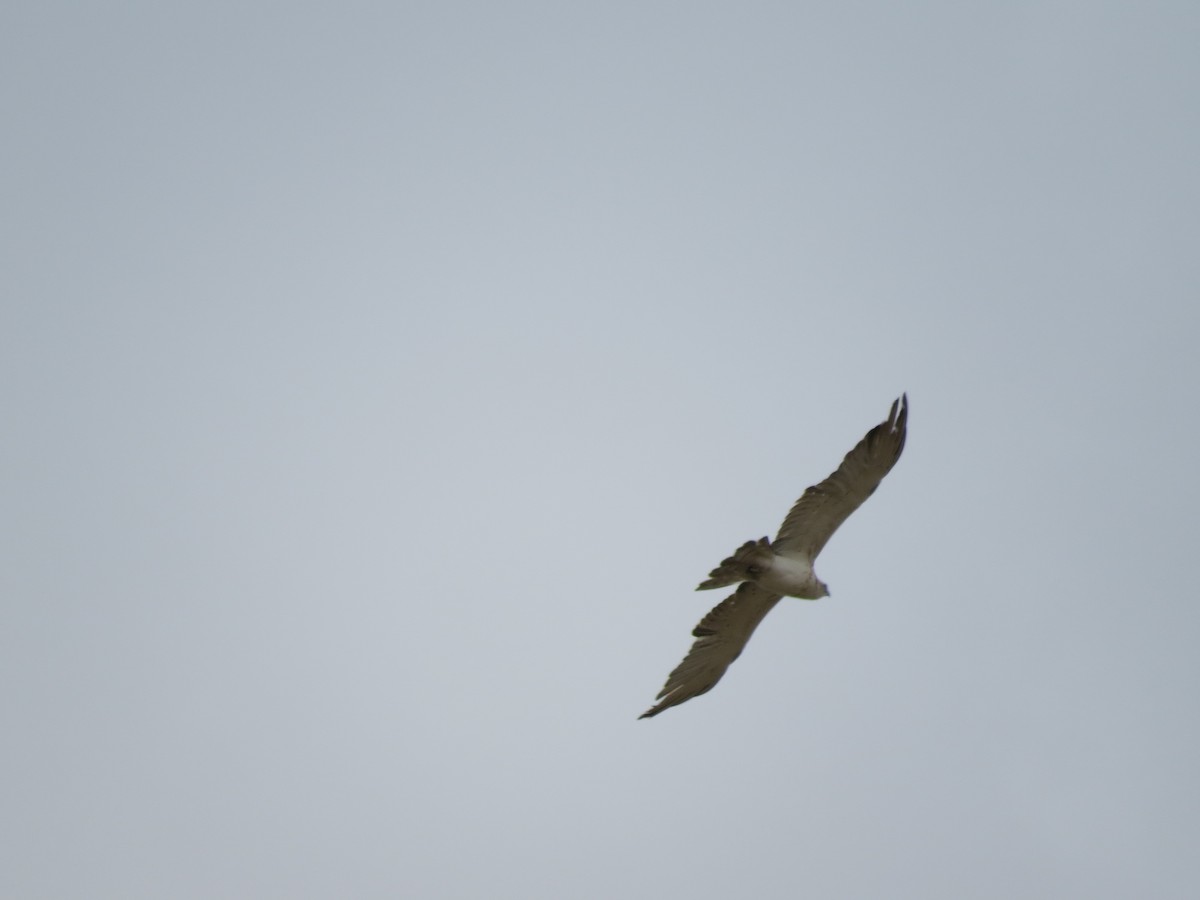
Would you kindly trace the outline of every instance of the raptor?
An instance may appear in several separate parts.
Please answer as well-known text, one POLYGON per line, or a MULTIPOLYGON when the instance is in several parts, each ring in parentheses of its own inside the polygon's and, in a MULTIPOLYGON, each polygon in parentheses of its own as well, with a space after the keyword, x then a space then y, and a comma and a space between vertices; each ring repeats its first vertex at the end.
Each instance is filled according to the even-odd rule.
POLYGON ((735 592, 710 611, 691 632, 696 639, 689 653, 670 674, 654 706, 638 718, 648 718, 711 690, 741 653, 757 626, 784 596, 812 600, 830 595, 826 584, 818 578, 813 568, 816 558, 835 531, 871 495, 898 460, 905 444, 908 409, 907 396, 903 395, 893 402, 887 419, 871 429, 824 481, 809 487, 790 510, 773 542, 766 537, 745 543, 711 572, 696 590, 719 588, 741 583, 735 592))

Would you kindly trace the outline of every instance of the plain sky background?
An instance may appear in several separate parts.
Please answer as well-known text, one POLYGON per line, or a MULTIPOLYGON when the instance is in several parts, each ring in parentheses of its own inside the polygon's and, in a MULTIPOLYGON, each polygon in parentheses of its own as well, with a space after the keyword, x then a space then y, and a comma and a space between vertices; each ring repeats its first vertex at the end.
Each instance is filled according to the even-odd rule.
POLYGON ((0 14, 2 517, 0 896, 7 898, 808 898, 950 900, 1193 898, 1200 892, 1200 621, 1195 572, 1200 521, 1200 6, 1193 2, 9 3, 0 14), (876 494, 833 539, 817 566, 833 597, 780 604, 715 691, 651 720, 638 722, 718 594, 692 589, 737 544, 773 532, 803 487, 825 476, 903 390, 913 403, 907 452, 876 494))

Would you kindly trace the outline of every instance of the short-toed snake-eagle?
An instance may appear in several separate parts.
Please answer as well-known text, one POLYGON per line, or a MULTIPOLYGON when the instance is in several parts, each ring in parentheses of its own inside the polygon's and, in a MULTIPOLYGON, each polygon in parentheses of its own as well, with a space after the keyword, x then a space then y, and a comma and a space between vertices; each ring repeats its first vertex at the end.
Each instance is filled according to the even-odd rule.
POLYGON ((686 657, 671 673, 656 699, 660 701, 639 718, 648 718, 711 690, 743 649, 757 626, 783 596, 814 600, 830 595, 826 585, 816 576, 813 566, 819 553, 839 526, 871 495, 898 460, 905 444, 908 407, 906 394, 893 403, 887 420, 872 428, 824 481, 807 489, 788 514, 774 540, 749 541, 721 563, 697 589, 704 590, 741 583, 734 593, 709 612, 694 629, 695 642, 686 657))

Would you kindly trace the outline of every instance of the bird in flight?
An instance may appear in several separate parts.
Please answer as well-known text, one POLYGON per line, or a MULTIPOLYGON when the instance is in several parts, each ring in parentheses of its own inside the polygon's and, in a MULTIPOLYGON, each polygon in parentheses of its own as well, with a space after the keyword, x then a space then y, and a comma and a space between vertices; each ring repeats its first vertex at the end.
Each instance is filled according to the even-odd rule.
POLYGON ((710 611, 692 631, 696 639, 689 653, 670 674, 654 706, 638 718, 648 718, 711 690, 741 653, 757 626, 783 596, 814 600, 830 595, 827 586, 814 574, 814 561, 835 531, 871 495, 898 460, 905 444, 908 407, 906 394, 892 403, 887 420, 872 428, 823 482, 809 487, 787 515, 775 540, 748 541, 710 573, 696 590, 706 590, 741 583, 735 592, 710 611))

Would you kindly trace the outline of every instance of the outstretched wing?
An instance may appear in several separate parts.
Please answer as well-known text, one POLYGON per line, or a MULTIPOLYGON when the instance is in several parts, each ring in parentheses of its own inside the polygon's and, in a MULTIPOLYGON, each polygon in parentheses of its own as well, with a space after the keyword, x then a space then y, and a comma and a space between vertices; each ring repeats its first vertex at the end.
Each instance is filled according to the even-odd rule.
POLYGON ((757 626, 780 599, 782 595, 768 593, 752 582, 744 582, 737 591, 711 610, 692 631, 697 639, 685 658, 670 674, 664 687, 656 698, 660 702, 638 718, 653 717, 664 710, 707 692, 720 680, 729 666, 740 654, 757 626))
POLYGON ((887 420, 872 428, 858 444, 847 454, 836 471, 819 484, 809 487, 787 515, 772 546, 775 553, 812 562, 838 528, 875 490, 900 457, 905 442, 908 407, 906 395, 902 395, 892 406, 887 420))

